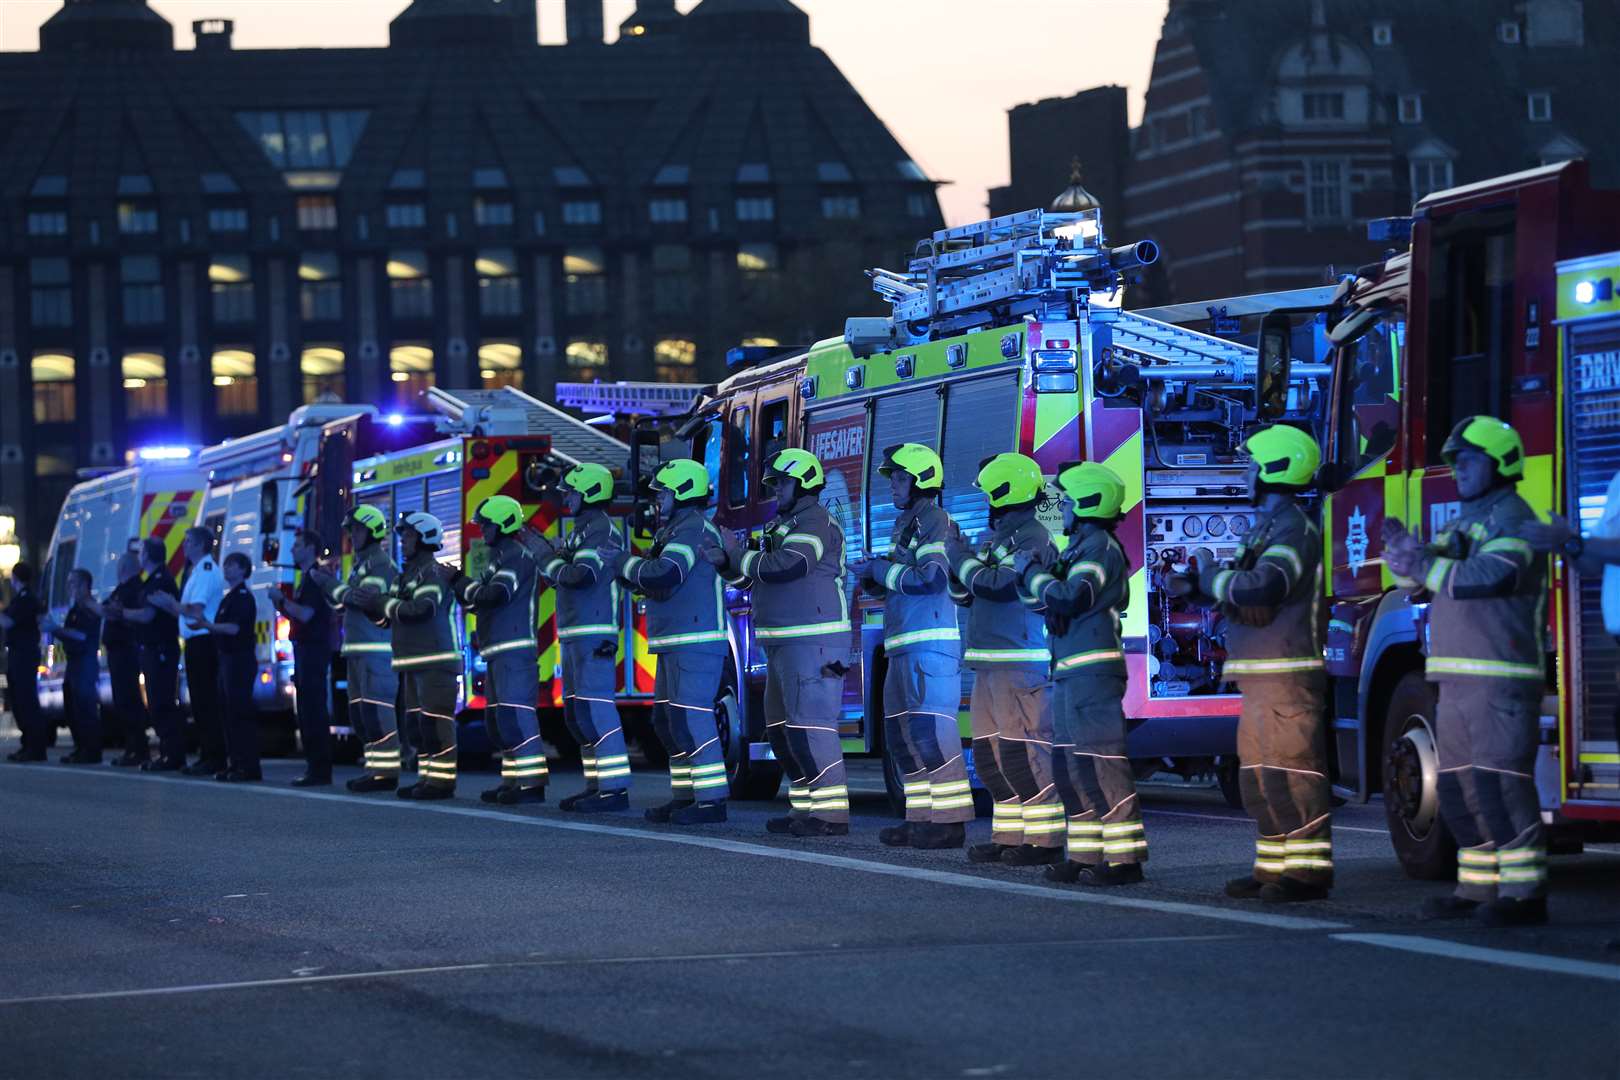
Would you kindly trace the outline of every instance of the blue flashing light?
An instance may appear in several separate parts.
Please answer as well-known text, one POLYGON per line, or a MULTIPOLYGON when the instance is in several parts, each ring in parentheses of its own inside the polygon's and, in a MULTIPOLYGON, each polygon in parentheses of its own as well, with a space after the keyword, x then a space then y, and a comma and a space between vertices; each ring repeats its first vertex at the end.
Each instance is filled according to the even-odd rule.
POLYGON ((150 462, 186 460, 192 456, 193 452, 190 447, 180 446, 150 446, 137 449, 136 456, 138 460, 150 462))
POLYGON ((397 427, 402 425, 404 421, 403 415, 399 413, 389 413, 386 418, 387 424, 392 427, 397 427))

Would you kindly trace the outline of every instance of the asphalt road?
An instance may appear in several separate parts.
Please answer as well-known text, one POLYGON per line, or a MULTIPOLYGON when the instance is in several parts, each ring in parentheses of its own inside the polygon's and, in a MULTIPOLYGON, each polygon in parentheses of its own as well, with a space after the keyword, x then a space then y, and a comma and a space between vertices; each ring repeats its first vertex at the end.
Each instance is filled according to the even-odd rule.
MULTIPOLYGON (((960 854, 884 850, 874 836, 888 819, 874 765, 858 767, 856 823, 847 839, 766 838, 761 823, 784 804, 739 804, 727 824, 689 832, 642 823, 638 813, 581 819, 546 806, 500 809, 475 801, 490 776, 466 775, 459 800, 428 804, 285 787, 300 766, 276 760, 261 787, 138 775, 107 767, 0 766, 0 1076, 707 1077, 1115 1076, 1186 1077, 1620 1076, 1620 956, 1602 945, 1620 932, 1620 852, 1554 858, 1553 926, 1515 931, 1417 923, 1416 906, 1444 887, 1405 880, 1390 855, 1378 807, 1343 807, 1335 816, 1339 887, 1330 902, 1282 908, 1226 901, 1218 886, 1247 867, 1252 828, 1209 791, 1151 788, 1145 801, 1151 851, 1147 884, 1103 893, 1045 885, 1037 870, 972 868, 960 854)), ((656 776, 639 775, 633 795, 638 808, 665 797, 656 776)), ((552 796, 577 789, 578 776, 561 776, 552 796)))

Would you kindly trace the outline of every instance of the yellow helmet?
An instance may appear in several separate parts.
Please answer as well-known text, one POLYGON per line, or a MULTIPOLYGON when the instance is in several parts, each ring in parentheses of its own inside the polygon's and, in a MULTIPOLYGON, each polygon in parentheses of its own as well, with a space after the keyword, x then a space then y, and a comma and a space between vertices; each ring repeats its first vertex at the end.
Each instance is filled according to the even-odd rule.
POLYGON ((998 508, 1034 503, 1040 498, 1044 485, 1044 480, 1038 463, 1028 456, 1013 452, 1004 452, 982 461, 975 485, 985 491, 991 507, 998 508))
POLYGON ((1320 464, 1321 452, 1316 440, 1300 429, 1282 423, 1254 431, 1244 442, 1244 449, 1259 466, 1259 480, 1267 484, 1291 487, 1306 487, 1311 483, 1320 464))
POLYGON ((613 489, 613 478, 609 469, 599 464, 587 462, 576 465, 565 473, 561 482, 564 487, 580 494, 587 505, 607 502, 611 500, 613 489))
POLYGON ((819 461, 810 452, 797 448, 789 448, 777 452, 767 463, 762 479, 766 485, 772 485, 784 477, 796 480, 801 488, 807 491, 818 490, 825 485, 825 474, 819 461))
POLYGON ((359 525, 367 530, 373 539, 380 541, 386 536, 388 529, 388 521, 383 512, 372 504, 359 504, 352 508, 345 517, 345 525, 359 525))
POLYGON ((651 486, 654 491, 665 490, 671 492, 678 502, 709 499, 711 491, 711 482, 707 469, 699 462, 692 458, 670 460, 659 467, 652 478, 651 486))
POLYGON ((489 522, 500 535, 509 536, 518 532, 525 522, 526 516, 520 503, 507 495, 495 495, 484 500, 476 509, 474 517, 489 522))
POLYGON ((1474 449, 1492 458, 1500 475, 1505 478, 1517 480, 1524 475, 1524 452, 1521 437, 1511 425, 1490 416, 1476 415, 1463 420, 1454 427, 1442 449, 1442 456, 1446 463, 1454 465, 1459 452, 1464 449, 1474 449))
POLYGON ((897 470, 904 472, 912 477, 915 487, 924 491, 937 491, 941 489, 943 480, 943 467, 939 455, 932 449, 922 444, 909 442, 889 446, 883 452, 883 460, 878 469, 879 474, 886 476, 897 470))
POLYGON ((1065 463, 1058 468, 1057 483, 1060 489, 1074 501, 1074 513, 1077 518, 1110 520, 1119 517, 1123 504, 1125 492, 1123 481, 1111 470, 1097 462, 1084 461, 1065 463))

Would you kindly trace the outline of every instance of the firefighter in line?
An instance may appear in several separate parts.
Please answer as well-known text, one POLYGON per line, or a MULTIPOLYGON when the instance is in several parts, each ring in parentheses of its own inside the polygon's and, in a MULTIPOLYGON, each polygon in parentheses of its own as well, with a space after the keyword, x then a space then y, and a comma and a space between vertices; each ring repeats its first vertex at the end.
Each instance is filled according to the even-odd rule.
POLYGON ((1051 661, 1043 617, 1020 600, 1016 562, 1020 553, 1037 554, 1050 543, 1048 531, 1035 514, 1045 488, 1039 464, 1025 455, 1007 451, 983 461, 975 483, 989 498, 991 534, 975 549, 954 525, 945 549, 958 587, 956 597, 970 608, 963 660, 976 673, 970 704, 975 767, 994 800, 991 841, 969 847, 969 860, 1034 866, 1062 861, 1065 821, 1053 774, 1049 668, 1051 661))
POLYGON ((458 574, 455 581, 456 594, 463 607, 477 616, 476 645, 485 662, 485 721, 492 743, 501 747, 501 784, 480 794, 481 801, 509 805, 544 802, 548 770, 536 712, 539 695, 537 621, 538 568, 534 554, 521 538, 527 519, 520 502, 503 494, 485 499, 475 510, 473 519, 483 533, 490 560, 475 580, 458 574))
POLYGON ((1044 613, 1053 656, 1054 769, 1067 818, 1067 861, 1046 868, 1045 875, 1051 881, 1107 887, 1142 882, 1147 849, 1132 767, 1126 752, 1126 726, 1123 705, 1127 677, 1120 618, 1128 602, 1131 565, 1115 533, 1124 504, 1125 486, 1116 474, 1096 462, 1072 462, 1060 466, 1057 477, 1068 544, 1060 555, 1055 546, 1014 557, 1021 588, 1033 608, 1044 613))
POLYGON ((1429 601, 1427 678, 1439 688, 1436 735, 1439 764, 1438 790, 1441 815, 1459 844, 1457 886, 1454 895, 1428 899, 1421 913, 1428 919, 1450 919, 1477 915, 1490 926, 1538 925, 1546 922, 1546 844, 1534 774, 1545 671, 1546 558, 1535 554, 1528 537, 1539 534, 1535 513, 1515 489, 1525 472, 1522 439, 1511 426, 1490 416, 1473 416, 1457 424, 1442 447, 1442 458, 1453 467, 1462 511, 1425 546, 1395 520, 1386 520, 1383 532, 1386 562, 1399 583, 1429 601))
POLYGON ((681 825, 725 822, 728 781, 714 710, 728 653, 724 585, 715 568, 699 554, 703 546, 721 543, 720 531, 703 514, 712 494, 709 473, 698 460, 680 459, 661 464, 651 481, 660 524, 647 555, 625 557, 618 573, 631 589, 647 598, 648 648, 658 657, 652 727, 669 756, 671 800, 645 811, 646 820, 681 825))
POLYGON ((1240 790, 1244 806, 1257 825, 1256 855, 1251 875, 1229 881, 1224 891, 1233 898, 1281 902, 1325 899, 1333 883, 1330 792, 1326 758, 1325 675, 1317 612, 1322 597, 1320 524, 1300 505, 1300 493, 1313 482, 1321 457, 1316 441, 1303 430, 1281 424, 1254 431, 1242 446, 1249 459, 1252 496, 1259 512, 1232 565, 1218 567, 1205 551, 1198 559, 1198 587, 1207 601, 1218 604, 1227 621, 1225 677, 1238 683, 1243 694, 1237 737, 1240 790))
POLYGON ((401 743, 395 717, 400 678, 391 663, 391 631, 373 621, 362 606, 351 602, 359 591, 380 596, 392 590, 397 574, 387 548, 388 522, 382 510, 368 503, 352 507, 343 521, 351 542, 352 567, 344 580, 317 565, 306 574, 326 594, 331 604, 343 611, 341 654, 345 663, 350 727, 363 738, 363 775, 346 781, 347 790, 359 793, 397 790, 401 768, 401 743))
POLYGON ((386 597, 373 586, 358 586, 344 599, 368 612, 379 626, 389 627, 392 637, 392 666, 399 677, 406 738, 417 751, 418 783, 397 790, 400 799, 421 800, 448 799, 454 797, 457 773, 457 755, 455 714, 461 661, 454 630, 455 599, 451 590, 451 575, 435 558, 443 542, 443 527, 438 517, 419 510, 403 514, 397 527, 403 562, 399 573, 386 597))
POLYGON ((767 821, 767 832, 804 837, 847 835, 849 828, 848 788, 838 726, 852 633, 844 577, 844 534, 820 501, 826 478, 820 462, 804 449, 790 448, 776 452, 765 464, 761 482, 774 491, 776 514, 746 550, 730 532, 721 532, 720 543, 706 542, 703 555, 739 587, 752 587, 755 634, 766 654, 767 680, 764 702, 766 729, 773 751, 789 776, 790 814, 767 821))
POLYGON ((563 510, 575 520, 573 530, 559 547, 540 539, 542 574, 556 589, 556 626, 561 650, 565 725, 581 747, 585 789, 558 802, 561 810, 585 813, 627 810, 630 767, 624 736, 615 701, 618 647, 621 621, 620 590, 613 572, 619 561, 619 532, 605 511, 613 492, 613 474, 603 465, 583 462, 570 468, 561 479, 563 510))
POLYGON ((887 662, 883 691, 885 737, 900 773, 905 796, 905 822, 879 831, 883 845, 935 849, 961 848, 965 841, 965 824, 975 816, 956 717, 961 694, 960 643, 957 609, 949 594, 949 567, 944 550, 951 519, 938 503, 944 470, 937 452, 917 442, 886 447, 878 472, 888 478, 895 507, 902 511, 894 526, 888 556, 870 561, 861 571, 861 585, 871 594, 884 597, 884 645, 887 662))

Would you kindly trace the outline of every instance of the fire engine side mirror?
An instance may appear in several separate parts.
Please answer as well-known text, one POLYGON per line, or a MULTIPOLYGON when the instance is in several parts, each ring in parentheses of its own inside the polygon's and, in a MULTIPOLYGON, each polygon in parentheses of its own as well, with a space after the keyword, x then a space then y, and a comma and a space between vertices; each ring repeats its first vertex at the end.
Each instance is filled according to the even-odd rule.
POLYGON ((1291 343, 1292 325, 1288 316, 1274 313, 1263 317, 1259 335, 1256 380, 1256 402, 1258 419, 1265 421, 1279 419, 1286 411, 1291 369, 1291 343))

